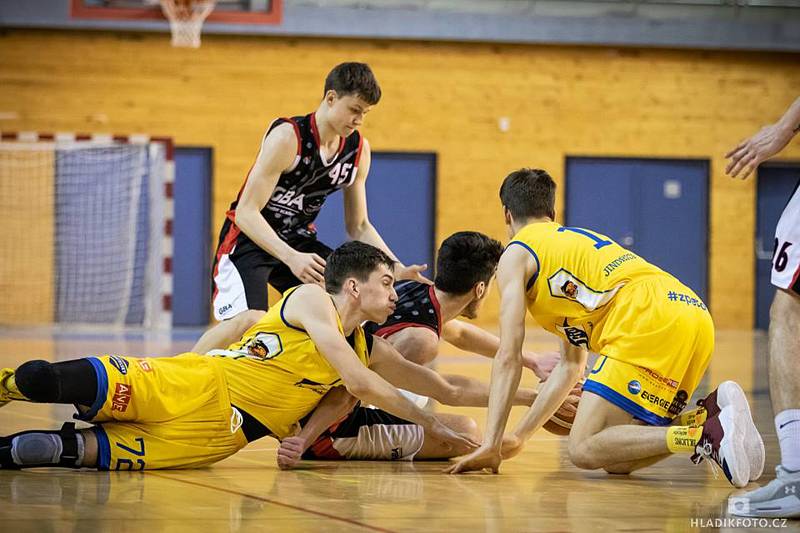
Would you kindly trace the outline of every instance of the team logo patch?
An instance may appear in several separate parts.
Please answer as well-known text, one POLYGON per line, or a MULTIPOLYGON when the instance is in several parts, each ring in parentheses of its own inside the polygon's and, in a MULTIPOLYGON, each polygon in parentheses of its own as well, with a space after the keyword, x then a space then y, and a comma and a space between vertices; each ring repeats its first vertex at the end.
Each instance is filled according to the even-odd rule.
POLYGON ((248 357, 260 360, 265 360, 273 358, 282 353, 283 349, 280 338, 277 334, 271 333, 259 333, 248 341, 243 348, 247 351, 248 357))
POLYGON ((562 293, 568 298, 572 299, 576 299, 578 294, 578 285, 572 281, 568 280, 564 284, 561 288, 562 293))
POLYGON ((111 410, 114 411, 125 412, 127 409, 132 396, 132 386, 121 383, 116 383, 115 390, 112 400, 111 410))
POLYGON ((640 382, 636 380, 633 380, 628 383, 627 389, 628 388, 629 393, 636 395, 640 392, 642 388, 640 382))
POLYGON ((144 359, 145 360, 138 360, 137 363, 141 370, 145 372, 151 372, 153 369, 148 360, 144 359))
POLYGON ((127 360, 119 356, 115 355, 110 355, 109 360, 110 364, 116 368, 122 375, 126 375, 128 370, 128 366, 129 364, 127 360))

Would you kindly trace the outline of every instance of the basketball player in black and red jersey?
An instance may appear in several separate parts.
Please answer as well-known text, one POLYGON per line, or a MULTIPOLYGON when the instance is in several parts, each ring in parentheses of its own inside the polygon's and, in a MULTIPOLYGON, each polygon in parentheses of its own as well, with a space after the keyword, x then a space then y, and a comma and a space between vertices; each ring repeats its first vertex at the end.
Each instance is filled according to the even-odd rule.
MULTIPOLYGON (((264 136, 259 153, 236 200, 232 203, 221 231, 213 269, 213 302, 215 319, 222 321, 206 332, 193 348, 193 352, 202 353, 219 346, 225 346, 238 339, 248 326, 261 317, 267 308, 267 283, 280 292, 303 283, 323 284, 325 260, 332 250, 317 239, 313 223, 328 195, 343 189, 346 230, 350 238, 374 245, 397 260, 368 219, 365 186, 371 158, 369 144, 358 130, 365 116, 380 99, 381 90, 369 66, 362 63, 344 63, 335 67, 326 78, 323 98, 316 111, 307 115, 273 120, 264 136)), ((427 265, 399 266, 396 270, 397 279, 410 279, 429 283, 421 274, 427 265)))
MULTIPOLYGON (((397 294, 396 309, 382 325, 368 322, 363 326, 366 332, 385 339, 408 360, 420 364, 429 363, 437 356, 440 338, 459 348, 493 358, 499 347, 499 338, 469 323, 459 321, 456 317, 476 318, 488 292, 489 286, 503 249, 499 242, 478 232, 459 232, 447 238, 441 246, 437 255, 436 274, 434 287, 413 281, 405 281, 394 284, 397 294)), ((434 439, 426 439, 422 427, 375 408, 356 406, 356 400, 343 390, 332 390, 313 413, 301 422, 303 428, 298 435, 283 440, 278 452, 278 463, 281 468, 292 468, 301 459, 360 459, 383 460, 442 459, 456 455, 457 451, 434 439)), ((472 406, 486 406, 488 401, 488 385, 472 378, 454 375, 443 376, 454 391, 460 391, 472 406)), ((539 378, 545 379, 560 358, 557 352, 539 354, 523 352, 525 365, 536 373, 539 378)), ((473 420, 465 416, 440 414, 443 423, 455 431, 478 437, 479 433, 473 420)), ((515 396, 515 405, 526 405, 536 395, 533 391, 520 389, 515 396)), ((571 398, 563 408, 573 413, 577 398, 571 398)), ((467 405, 458 398, 447 398, 448 405, 467 405)), ((411 394, 420 405, 428 399, 411 394)))

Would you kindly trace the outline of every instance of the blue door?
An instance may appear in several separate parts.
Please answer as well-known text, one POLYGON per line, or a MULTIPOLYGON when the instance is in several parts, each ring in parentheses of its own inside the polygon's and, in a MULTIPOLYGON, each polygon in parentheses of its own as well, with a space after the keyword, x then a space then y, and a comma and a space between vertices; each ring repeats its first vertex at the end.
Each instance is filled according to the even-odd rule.
POLYGON ((776 289, 772 286, 770 281, 774 243, 775 229, 781 214, 800 178, 800 165, 767 164, 758 167, 757 198, 756 243, 755 257, 756 265, 756 327, 760 329, 767 329, 769 322, 769 309, 776 289))
MULTIPOLYGON (((434 154, 404 153, 373 153, 367 184, 367 201, 370 221, 393 252, 405 264, 429 264, 428 276, 433 272, 436 163, 434 154)), ((347 240, 344 222, 343 193, 336 192, 327 199, 316 221, 319 239, 333 248, 347 240)))
POLYGON ((172 300, 173 326, 204 326, 209 323, 210 311, 211 260, 212 256, 209 237, 210 233, 212 160, 212 152, 210 148, 191 148, 177 147, 175 151, 175 169, 173 239, 174 244, 173 261, 173 295, 172 300))
POLYGON ((566 221, 568 225, 592 229, 605 234, 650 262, 671 273, 695 291, 704 301, 708 302, 707 282, 708 230, 708 181, 709 167, 707 161, 689 160, 600 158, 568 158, 566 177, 566 221))

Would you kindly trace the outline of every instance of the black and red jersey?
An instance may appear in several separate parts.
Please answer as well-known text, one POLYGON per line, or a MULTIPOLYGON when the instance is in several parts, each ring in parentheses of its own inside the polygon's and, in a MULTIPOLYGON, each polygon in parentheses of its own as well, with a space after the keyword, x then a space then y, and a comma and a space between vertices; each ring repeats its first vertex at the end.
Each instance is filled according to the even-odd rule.
POLYGON ((394 287, 398 297, 395 310, 384 323, 379 325, 372 322, 366 322, 363 329, 367 332, 385 338, 398 331, 408 327, 425 327, 435 332, 437 337, 441 336, 442 325, 440 307, 433 286, 413 281, 400 281, 394 287))
MULTIPOLYGON (((297 154, 291 167, 282 173, 270 198, 261 213, 270 225, 282 239, 291 245, 308 238, 315 238, 316 232, 313 224, 327 196, 354 183, 362 149, 363 139, 358 131, 341 138, 338 151, 326 161, 320 152, 320 141, 314 113, 303 116, 276 119, 270 126, 266 135, 282 124, 288 123, 293 126, 297 139, 297 154)), ((248 237, 239 231, 235 224, 235 212, 242 191, 231 205, 221 233, 220 246, 235 247, 257 247, 248 237)))

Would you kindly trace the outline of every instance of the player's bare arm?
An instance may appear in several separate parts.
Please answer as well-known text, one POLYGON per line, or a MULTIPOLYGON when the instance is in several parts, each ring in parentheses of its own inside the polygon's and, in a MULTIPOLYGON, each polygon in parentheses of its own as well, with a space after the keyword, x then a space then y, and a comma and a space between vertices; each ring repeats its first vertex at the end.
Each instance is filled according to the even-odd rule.
POLYGON ((418 424, 433 435, 447 442, 468 446, 474 445, 471 441, 457 434, 442 424, 435 416, 420 409, 380 376, 362 364, 338 328, 335 309, 329 295, 317 286, 309 285, 298 288, 284 308, 285 319, 290 323, 306 330, 319 351, 338 372, 348 392, 365 403, 374 405, 390 413, 418 424))
POLYGON ((525 289, 527 281, 537 273, 537 266, 529 252, 520 246, 509 246, 503 253, 498 266, 497 276, 501 301, 500 326, 500 347, 493 361, 491 377, 491 387, 488 416, 484 442, 480 448, 462 459, 446 471, 450 473, 457 473, 488 468, 494 473, 498 472, 501 459, 501 447, 504 431, 512 404, 513 391, 518 387, 522 368, 522 349, 525 333, 525 289))
POLYGON ((730 160, 726 168, 726 174, 736 178, 744 170, 741 179, 746 179, 762 163, 780 152, 800 130, 800 97, 798 97, 777 122, 767 126, 752 136, 742 141, 724 156, 730 160))
MULTIPOLYGON (((484 383, 472 378, 456 375, 444 376, 429 368, 409 361, 389 342, 380 338, 375 338, 369 367, 395 386, 425 396, 431 397, 443 404, 455 406, 487 406, 489 397, 489 387, 484 383)), ((533 389, 519 389, 512 399, 515 405, 531 405, 537 394, 533 389)))
POLYGON ((368 215, 366 189, 366 182, 371 162, 371 152, 368 140, 364 138, 358 169, 353 184, 343 190, 344 202, 345 225, 349 238, 370 244, 382 250, 399 263, 396 272, 398 279, 410 279, 431 285, 433 283, 421 275, 428 265, 414 265, 406 266, 401 263, 393 253, 369 220, 368 215))
POLYGON ((536 431, 557 411, 573 390, 577 381, 579 380, 586 365, 588 353, 586 349, 571 344, 566 341, 562 341, 563 357, 552 373, 550 377, 541 388, 537 399, 515 429, 513 435, 523 443, 536 431))
POLYGON ((255 163, 247 179, 236 209, 235 220, 238 227, 257 245, 287 265, 295 276, 305 283, 323 283, 325 260, 317 254, 298 252, 280 238, 261 213, 272 195, 281 174, 292 165, 297 153, 297 137, 291 124, 285 123, 278 126, 265 137, 255 163))
MULTIPOLYGON (((454 319, 445 323, 442 328, 442 339, 462 350, 469 351, 490 358, 494 358, 500 346, 500 339, 491 333, 465 321, 454 319)), ((531 370, 542 380, 546 379, 560 359, 560 352, 545 352, 539 353, 527 351, 523 351, 522 356, 523 366, 531 370)))
POLYGON ((348 414, 356 405, 357 399, 347 392, 346 388, 340 386, 332 389, 324 396, 298 434, 281 441, 276 457, 279 468, 284 469, 294 468, 301 459, 303 454, 308 448, 323 432, 348 414))
POLYGON ((390 335, 389 340, 394 347, 399 352, 408 360, 414 363, 422 365, 426 364, 434 360, 438 354, 438 350, 439 340, 435 332, 430 329, 423 327, 407 327, 390 335))

